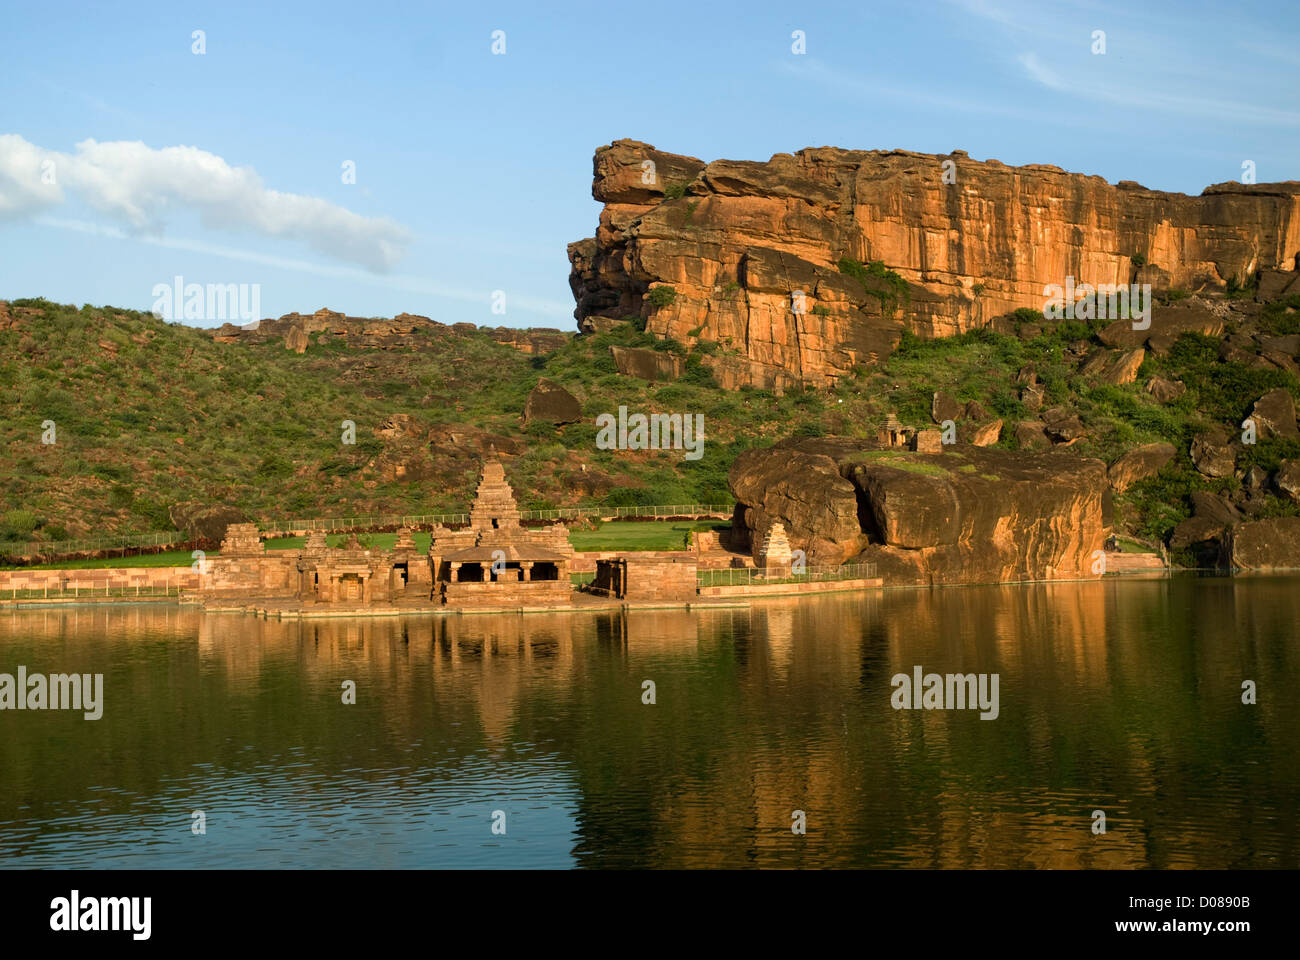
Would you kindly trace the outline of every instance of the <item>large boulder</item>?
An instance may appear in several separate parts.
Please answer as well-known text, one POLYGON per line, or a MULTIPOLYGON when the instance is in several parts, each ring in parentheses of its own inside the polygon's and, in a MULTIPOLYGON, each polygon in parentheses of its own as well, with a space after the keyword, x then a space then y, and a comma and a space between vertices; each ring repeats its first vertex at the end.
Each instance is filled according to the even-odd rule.
POLYGON ((938 424, 950 420, 955 422, 962 414, 962 408, 954 397, 946 391, 937 391, 933 393, 931 415, 934 422, 938 424))
POLYGON ((1154 475, 1174 457, 1176 450, 1172 444, 1160 442, 1140 446, 1127 451, 1113 462, 1108 469, 1108 478, 1115 491, 1123 491, 1136 482, 1154 475))
POLYGON ((857 498, 853 484, 840 475, 837 459, 857 449, 856 445, 811 439, 782 441, 773 447, 746 451, 737 456, 729 472, 729 486, 738 503, 732 523, 737 540, 759 546, 754 531, 761 533, 778 521, 783 525, 792 548, 805 551, 809 564, 839 564, 859 551, 867 542, 859 520, 857 498))
POLYGON ((1292 460, 1282 460, 1279 465, 1273 480, 1275 486, 1279 493, 1294 502, 1300 502, 1300 461, 1292 460))
POLYGON ((1215 337, 1221 336, 1225 327, 1224 320, 1199 302, 1185 302, 1166 306, 1156 306, 1152 309, 1150 327, 1145 329, 1135 329, 1131 320, 1117 320, 1099 331, 1098 338, 1108 346, 1130 349, 1141 346, 1151 338, 1159 337, 1173 340, 1185 333, 1194 333, 1215 337))
POLYGON ((576 422, 581 419, 582 414, 580 401, 561 385, 543 377, 529 394, 525 403, 523 414, 526 423, 537 421, 559 425, 576 422))
POLYGON ((975 583, 1091 576, 1092 552, 1102 547, 1104 533, 1105 465, 1097 461, 1051 454, 1028 454, 957 444, 934 454, 874 448, 860 440, 793 440, 738 456, 729 478, 738 502, 736 524, 752 543, 777 519, 786 527, 792 547, 808 549, 811 563, 837 562, 852 557, 875 563, 887 583, 975 583))
POLYGON ((1221 478, 1231 476, 1235 471, 1236 449, 1228 440, 1225 432, 1218 426, 1204 433, 1196 435, 1191 442, 1189 451, 1192 462, 1198 471, 1205 476, 1212 478, 1221 478))
POLYGON ((1145 350, 1139 347, 1131 350, 1098 350, 1080 367, 1080 375, 1092 381, 1116 385, 1121 385, 1134 382, 1140 367, 1145 358, 1145 350))
POLYGON ((997 419, 988 423, 967 428, 966 432, 972 445, 982 447, 992 446, 997 443, 1001 436, 1003 425, 1003 419, 997 419))
POLYGON ((1022 449, 1040 449, 1050 446, 1051 442, 1046 434, 1043 421, 1021 421, 1015 426, 1014 437, 1018 447, 1022 449))
POLYGON ((1043 411, 1042 416, 1045 434, 1056 444, 1069 444, 1081 438, 1085 433, 1084 427, 1078 415, 1068 407, 1060 406, 1043 411))
POLYGON ((175 503, 169 509, 169 519, 176 529, 186 532, 191 538, 218 541, 225 536, 228 525, 248 522, 248 517, 243 511, 231 505, 202 503, 193 501, 175 503))
POLYGON ((1189 496, 1194 517, 1206 519, 1224 527, 1238 523, 1243 519, 1241 511, 1232 503, 1220 495, 1207 491, 1193 491, 1189 496))
POLYGON ((664 351, 616 346, 610 346, 618 372, 623 375, 632 376, 649 381, 671 381, 682 375, 685 362, 680 356, 664 351))
POLYGON ((1300 429, 1297 429, 1295 404, 1292 394, 1286 388, 1276 388, 1264 394, 1254 405, 1249 418, 1255 421, 1259 438, 1300 438, 1300 429))
POLYGON ((1092 553, 1104 544, 1103 502, 1106 492, 1105 467, 1100 461, 1050 454, 1026 454, 960 445, 938 455, 888 455, 872 457, 847 465, 846 472, 865 499, 864 526, 872 542, 858 557, 876 564, 886 583, 969 583, 1092 577, 1092 553))
POLYGON ((1300 569, 1300 517, 1276 517, 1245 522, 1232 528, 1225 537, 1224 554, 1227 564, 1234 568, 1243 570, 1300 569))
POLYGON ((1154 376, 1147 383, 1145 390, 1152 398, 1161 403, 1170 403, 1183 395, 1187 389, 1182 380, 1172 381, 1159 376, 1154 376))

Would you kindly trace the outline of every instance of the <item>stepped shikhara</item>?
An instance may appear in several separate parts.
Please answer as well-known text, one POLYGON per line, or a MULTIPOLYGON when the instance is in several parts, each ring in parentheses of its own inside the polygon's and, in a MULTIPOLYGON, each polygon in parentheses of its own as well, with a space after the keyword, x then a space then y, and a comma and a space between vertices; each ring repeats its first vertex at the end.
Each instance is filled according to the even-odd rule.
POLYGON ((1045 286, 1073 279, 1092 284, 1150 283, 1154 289, 1220 289, 1267 269, 1295 271, 1300 250, 1300 183, 1218 184, 1195 196, 1155 191, 1126 180, 1114 186, 1100 177, 1070 173, 1050 165, 1007 166, 995 160, 975 161, 959 150, 949 155, 817 148, 773 156, 768 162, 713 161, 669 154, 637 141, 619 140, 595 154, 593 196, 604 204, 595 237, 568 246, 579 329, 595 331, 633 316, 643 318, 649 332, 688 344, 711 340, 723 348, 704 358, 724 386, 822 384, 890 353, 905 327, 923 336, 952 334, 984 326, 1017 308, 1042 309, 1045 286), (865 263, 880 261, 907 283, 904 291, 860 281, 836 268, 842 257, 865 263))

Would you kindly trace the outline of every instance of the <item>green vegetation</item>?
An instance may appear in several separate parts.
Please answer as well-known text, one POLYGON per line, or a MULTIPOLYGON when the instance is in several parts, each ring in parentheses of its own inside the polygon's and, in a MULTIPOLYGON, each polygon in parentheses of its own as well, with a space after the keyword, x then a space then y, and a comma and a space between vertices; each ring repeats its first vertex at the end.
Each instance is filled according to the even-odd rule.
POLYGON ((665 285, 659 285, 652 289, 647 296, 647 301, 655 308, 663 308, 671 305, 675 302, 677 294, 675 288, 665 285))
MULTIPOLYGON (((52 563, 20 567, 10 566, 0 566, 0 570, 25 569, 96 569, 113 568, 172 567, 189 566, 195 561, 190 551, 166 551, 160 553, 110 557, 81 560, 66 560, 52 563)), ((217 555, 209 552, 208 556, 217 555)))
POLYGON ((664 194, 666 199, 671 200, 679 199, 683 197, 689 184, 690 183, 684 181, 679 183, 667 184, 665 187, 664 194))
POLYGON ((485 332, 442 329, 407 338, 398 349, 360 348, 332 335, 298 355, 280 343, 216 343, 203 331, 132 311, 19 299, 10 307, 34 311, 0 334, 0 380, 8 389, 0 413, 0 481, 6 493, 0 511, 0 540, 39 541, 106 537, 175 529, 169 512, 178 503, 233 506, 254 520, 462 512, 472 497, 482 453, 490 443, 507 456, 507 469, 522 507, 731 502, 726 473, 738 452, 774 442, 807 423, 827 432, 867 432, 868 426, 839 415, 834 396, 818 392, 720 391, 703 359, 732 348, 706 340, 691 349, 646 333, 636 318, 605 332, 574 339, 547 354, 535 357, 494 341, 485 332), (631 411, 703 413, 708 437, 702 460, 686 461, 681 451, 615 451, 595 449, 595 417, 622 405, 631 411), (558 428, 538 422, 525 429, 521 415, 527 395, 542 376, 561 383, 580 398, 583 420, 558 428), (674 382, 650 383, 618 374, 609 348, 617 345, 686 354, 685 373, 674 382), (42 421, 56 421, 57 443, 41 444, 42 421), (342 421, 356 423, 355 445, 341 443, 342 421), (384 428, 399 413, 410 425, 384 428))
POLYGON ((666 551, 687 549, 691 532, 727 528, 714 521, 685 522, 625 521, 599 521, 594 530, 575 529, 570 531, 570 543, 579 551, 625 550, 630 551, 666 551))
MULTIPOLYGON (((134 534, 174 528, 170 510, 181 502, 232 505, 254 519, 462 512, 472 496, 482 454, 490 444, 502 452, 522 508, 732 502, 726 476, 737 454, 791 436, 873 438, 890 412, 912 427, 929 427, 932 394, 943 389, 963 404, 973 400, 1006 423, 998 446, 1015 449, 1015 423, 1035 417, 1020 398, 1017 371, 1031 366, 1045 392, 1045 406, 1064 405, 1079 415, 1087 433, 1069 452, 1110 462, 1133 445, 1158 441, 1172 442, 1180 453, 1162 472, 1116 496, 1117 528, 1141 539, 1158 540, 1190 512, 1187 494, 1200 489, 1232 492, 1238 480, 1208 481, 1193 470, 1186 453, 1192 436, 1214 425, 1235 429, 1262 393, 1281 386, 1300 398, 1300 382, 1287 372, 1218 359, 1219 340, 1186 334, 1165 354, 1149 354, 1134 385, 1106 385, 1078 376, 1078 341, 1095 348, 1103 320, 1052 323, 1028 308, 1012 315, 1025 339, 984 330, 931 341, 904 333, 893 355, 823 390, 720 390, 707 364, 733 350, 727 342, 699 341, 691 347, 647 333, 637 318, 570 341, 545 355, 530 355, 496 342, 484 332, 443 328, 388 349, 358 347, 333 336, 297 355, 279 342, 218 344, 204 331, 164 323, 146 313, 27 300, 11 305, 36 311, 0 334, 0 376, 10 399, 0 407, 0 481, 6 492, 0 512, 0 540, 52 540, 134 534), (688 462, 679 451, 597 450, 595 418, 622 406, 632 412, 703 413, 707 438, 702 459, 688 462), (541 377, 561 383, 579 398, 583 419, 561 427, 521 422, 525 398, 541 377), (685 373, 674 382, 650 383, 618 374, 611 352, 613 345, 674 353, 685 358, 685 373), (1162 405, 1141 388, 1154 374, 1186 384, 1184 396, 1162 405), (41 444, 41 423, 57 423, 57 444, 41 444), (343 420, 356 423, 356 444, 339 442, 343 420)), ((1300 334, 1300 296, 1267 305, 1257 325, 1271 335, 1300 334)), ((1243 454, 1241 464, 1272 471, 1283 458, 1300 458, 1298 442, 1262 439, 1243 454)), ((845 262, 840 267, 863 282, 897 290, 883 265, 845 262)), ((663 531, 635 522, 628 527, 665 544, 663 531)), ((675 301, 674 288, 659 286, 650 298, 675 301)), ((899 467, 922 466, 891 450, 899 467)), ((1280 501, 1266 505, 1270 513, 1294 510, 1280 501)))
POLYGON ((900 304, 905 308, 910 302, 910 295, 907 283, 898 273, 887 268, 882 261, 872 261, 865 265, 851 258, 843 257, 838 261, 837 266, 840 272, 852 277, 860 283, 867 294, 879 300, 883 311, 888 315, 900 304))

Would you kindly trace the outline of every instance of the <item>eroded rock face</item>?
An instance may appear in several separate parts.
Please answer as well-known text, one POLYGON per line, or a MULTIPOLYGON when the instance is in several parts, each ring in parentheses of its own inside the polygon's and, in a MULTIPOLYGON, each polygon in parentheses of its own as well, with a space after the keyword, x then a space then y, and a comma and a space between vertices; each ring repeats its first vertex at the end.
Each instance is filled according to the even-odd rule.
POLYGON ((1099 461, 1049 454, 1025 454, 956 444, 932 454, 878 448, 857 439, 783 441, 772 448, 749 451, 737 458, 729 479, 738 501, 736 524, 742 534, 760 533, 779 518, 793 547, 809 551, 809 563, 836 563, 851 559, 875 562, 887 584, 1000 582, 1092 576, 1092 552, 1102 548, 1104 533, 1103 505, 1107 492, 1105 465, 1099 461))
MULTIPOLYGON (((645 318, 648 331, 689 344, 698 337, 733 349, 729 377, 765 389, 792 382, 822 384, 891 353, 904 325, 921 335, 947 335, 981 327, 1019 307, 1042 309, 1047 284, 1152 282, 1161 288, 1215 289, 1262 269, 1291 273, 1300 247, 1300 183, 1213 185, 1196 197, 1148 190, 1129 181, 1116 185, 1042 164, 1011 168, 995 160, 973 161, 961 150, 948 155, 818 148, 774 156, 766 162, 713 161, 665 153, 638 141, 620 140, 595 152, 593 197, 604 204, 595 237, 569 245, 578 328, 591 331, 631 316, 645 318), (843 256, 864 263, 880 260, 906 283, 906 296, 892 300, 884 286, 873 295, 835 266, 843 256), (652 286, 672 287, 671 302, 646 299, 652 286), (950 161, 956 182, 944 183, 944 163, 950 161), (1131 261, 1139 253, 1148 261, 1140 270, 1131 261)), ((1156 309, 1151 331, 1113 330, 1112 346, 1136 349, 1154 332, 1213 328, 1215 318, 1175 306, 1156 309)))

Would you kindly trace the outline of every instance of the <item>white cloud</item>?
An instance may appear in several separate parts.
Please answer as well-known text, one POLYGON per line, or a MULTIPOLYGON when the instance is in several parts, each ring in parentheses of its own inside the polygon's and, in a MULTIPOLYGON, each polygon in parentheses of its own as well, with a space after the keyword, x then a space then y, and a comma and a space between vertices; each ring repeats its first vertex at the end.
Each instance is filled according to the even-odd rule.
POLYGON ((57 183, 57 169, 42 168, 46 153, 19 136, 11 134, 0 135, 0 221, 27 217, 63 202, 63 195, 57 183), (53 173, 55 182, 50 184, 48 173, 53 173))
POLYGON ((13 134, 0 136, 0 219, 30 216, 63 202, 62 186, 78 196, 93 209, 144 234, 161 235, 171 214, 179 210, 197 211, 203 226, 223 230, 249 230, 262 235, 299 241, 326 255, 376 271, 388 271, 401 257, 412 237, 407 229, 388 217, 366 217, 319 198, 268 189, 252 167, 231 167, 223 158, 198 148, 182 146, 153 149, 138 141, 98 142, 92 139, 78 143, 72 155, 44 150, 13 134), (57 185, 41 183, 42 163, 53 162, 57 185))
POLYGON ((1020 55, 1018 59, 1033 80, 1053 90, 1065 90, 1065 85, 1058 76, 1044 65, 1034 53, 1025 53, 1020 55))

